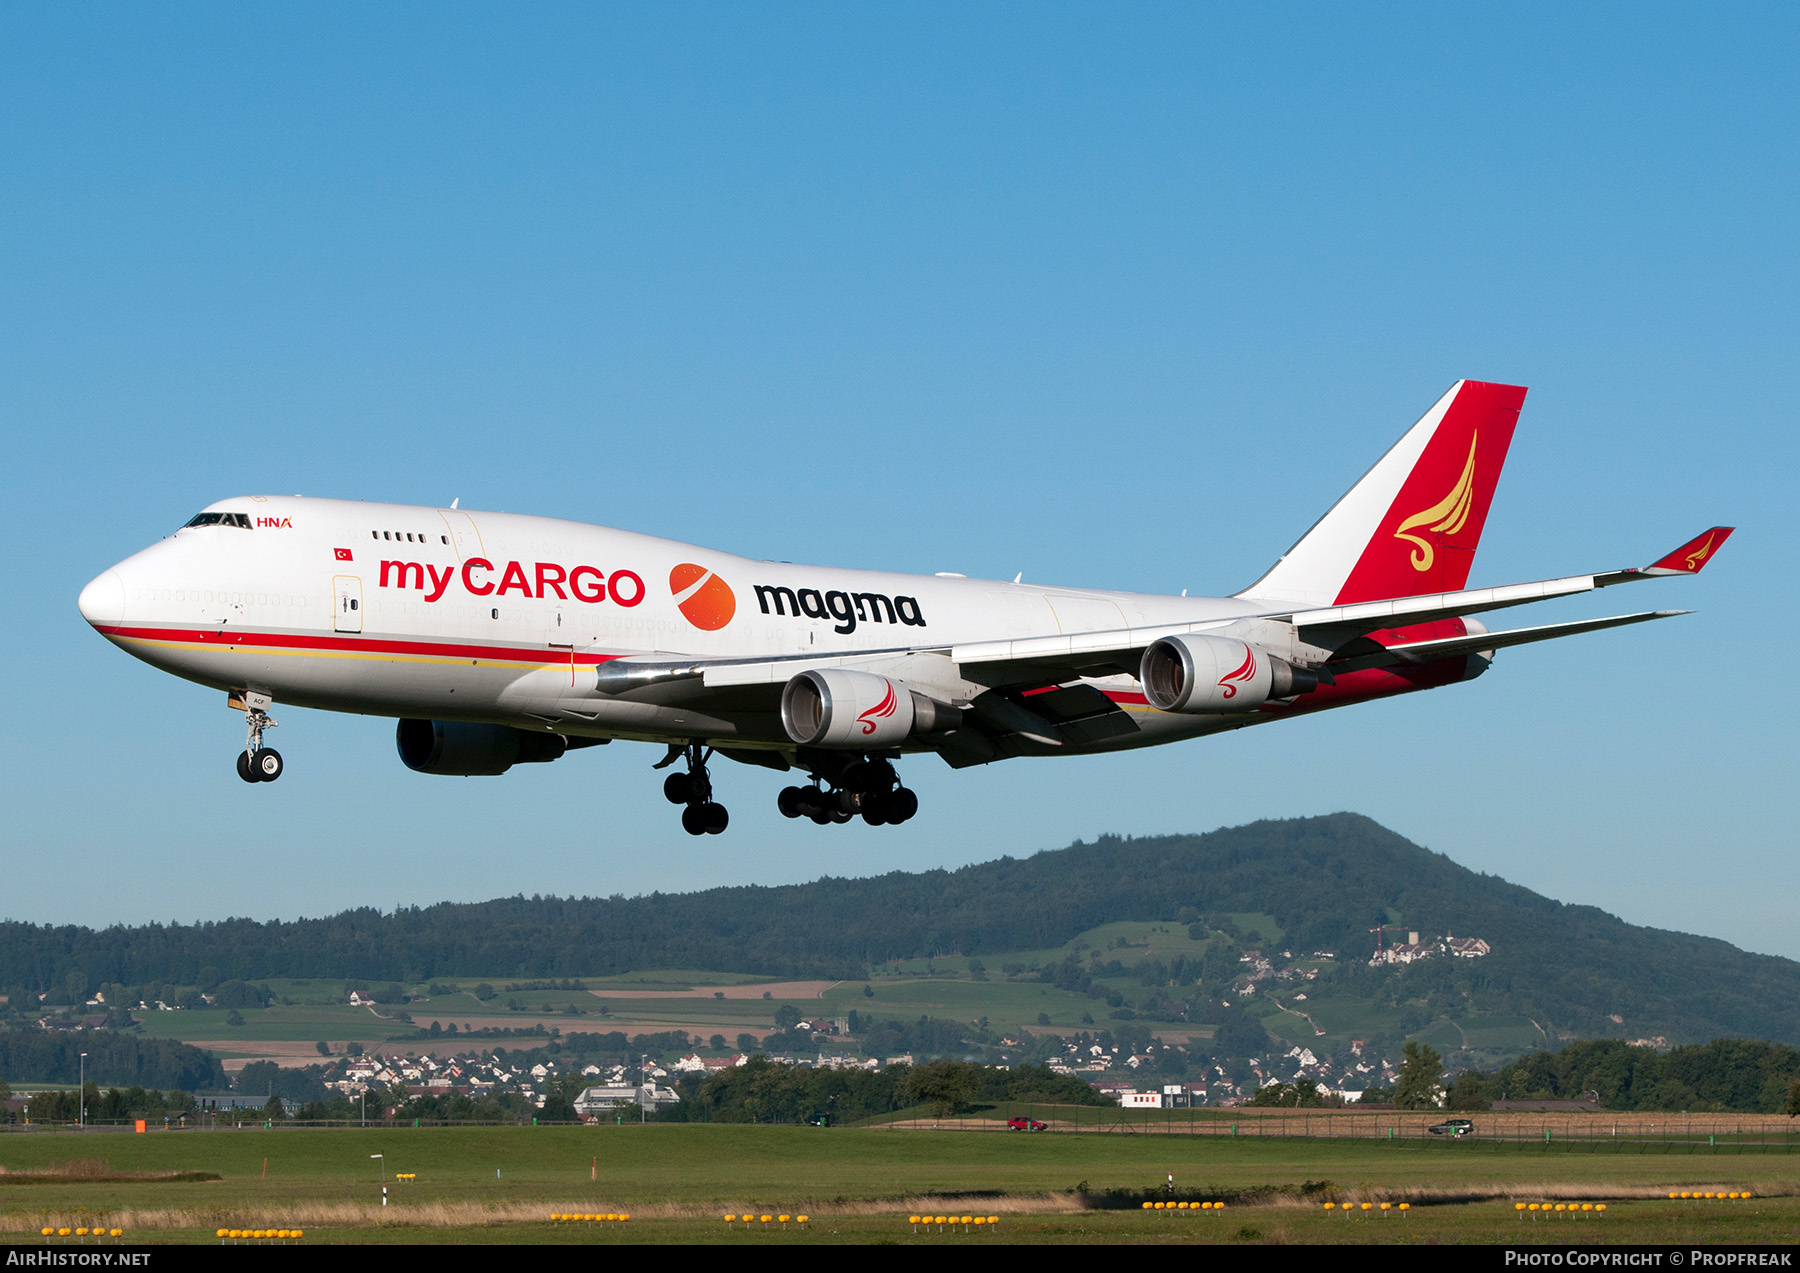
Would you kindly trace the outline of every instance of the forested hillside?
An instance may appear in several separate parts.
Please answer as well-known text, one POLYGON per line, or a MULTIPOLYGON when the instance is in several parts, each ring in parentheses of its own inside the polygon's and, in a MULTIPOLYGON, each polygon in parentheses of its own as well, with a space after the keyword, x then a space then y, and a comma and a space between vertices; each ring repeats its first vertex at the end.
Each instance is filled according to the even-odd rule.
MULTIPOLYGON (((645 968, 691 968, 770 975, 857 978, 893 959, 1050 950, 1103 923, 1122 920, 1191 922, 1202 916, 1256 911, 1274 916, 1289 950, 1339 952, 1334 987, 1425 1020, 1472 1011, 1525 1016, 1548 1036, 1666 1036, 1672 1044, 1732 1035, 1800 1043, 1800 963, 1743 952, 1719 940, 1633 926, 1592 907, 1566 905, 1464 868, 1354 814, 1261 823, 1201 835, 1101 841, 962 869, 615 899, 516 898, 378 912, 370 908, 290 923, 242 920, 104 929, 0 923, 0 987, 15 1003, 67 1000, 105 983, 186 985, 278 977, 344 977, 412 983, 459 974, 523 977, 597 976, 645 968), (1492 947, 1485 959, 1425 959, 1405 968, 1367 968, 1371 926, 1383 922, 1485 939, 1492 947)), ((1195 1004, 1195 1020, 1218 1010, 1195 1004)))
POLYGON ((222 1087, 226 1081, 219 1060, 199 1049, 169 1040, 145 1039, 115 1032, 85 1032, 79 1037, 33 1030, 0 1029, 0 1077, 25 1077, 42 1081, 74 1083, 80 1074, 104 1075, 110 1084, 191 1091, 222 1087), (85 1067, 79 1060, 85 1054, 85 1067))

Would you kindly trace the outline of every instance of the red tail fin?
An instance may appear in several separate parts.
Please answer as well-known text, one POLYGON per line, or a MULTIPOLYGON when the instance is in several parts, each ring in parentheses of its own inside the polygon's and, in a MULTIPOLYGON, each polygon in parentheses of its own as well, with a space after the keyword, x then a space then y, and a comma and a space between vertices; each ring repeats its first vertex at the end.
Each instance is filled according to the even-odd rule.
POLYGON ((1471 381, 1458 382, 1258 583, 1240 595, 1332 605, 1460 590, 1465 584, 1526 392, 1523 387, 1471 381))
POLYGON ((1370 538, 1335 600, 1337 604, 1461 590, 1466 582, 1526 392, 1524 387, 1466 381, 1370 538))

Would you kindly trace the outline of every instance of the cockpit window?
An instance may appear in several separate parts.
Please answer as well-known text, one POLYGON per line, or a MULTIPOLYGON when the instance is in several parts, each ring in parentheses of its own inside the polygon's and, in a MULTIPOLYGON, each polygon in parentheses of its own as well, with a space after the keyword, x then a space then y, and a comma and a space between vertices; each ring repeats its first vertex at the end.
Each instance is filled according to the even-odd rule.
POLYGON ((183 528, 189 528, 218 525, 244 529, 252 529, 248 514, 237 513, 203 512, 192 518, 183 528))

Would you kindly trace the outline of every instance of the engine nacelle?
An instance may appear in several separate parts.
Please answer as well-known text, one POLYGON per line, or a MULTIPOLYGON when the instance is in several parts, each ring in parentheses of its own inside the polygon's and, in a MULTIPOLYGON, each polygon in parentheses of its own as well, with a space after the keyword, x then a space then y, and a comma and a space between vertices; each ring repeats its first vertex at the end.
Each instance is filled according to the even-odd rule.
POLYGON ((421 773, 456 776, 486 776, 502 774, 515 763, 543 763, 559 759, 568 747, 568 741, 559 734, 529 732, 502 725, 403 719, 398 722, 395 741, 401 758, 408 768, 421 773))
POLYGON ((895 746, 910 736, 952 728, 961 721, 961 711, 916 693, 883 675, 840 669, 814 669, 797 674, 788 683, 781 698, 781 718, 790 739, 805 746, 875 750, 895 746))
POLYGON ((1159 710, 1186 713, 1229 713, 1255 710, 1267 701, 1310 692, 1318 686, 1317 676, 1242 640, 1203 634, 1164 637, 1147 648, 1140 664, 1140 678, 1147 700, 1159 710))

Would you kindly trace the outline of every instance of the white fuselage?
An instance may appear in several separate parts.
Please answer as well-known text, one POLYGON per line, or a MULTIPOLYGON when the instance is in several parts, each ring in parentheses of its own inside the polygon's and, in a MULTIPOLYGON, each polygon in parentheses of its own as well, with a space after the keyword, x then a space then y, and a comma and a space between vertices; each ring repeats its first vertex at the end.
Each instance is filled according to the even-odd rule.
MULTIPOLYGON (((704 707, 690 700, 697 685, 624 695, 599 692, 593 669, 619 657, 769 658, 910 649, 915 681, 931 680, 918 649, 1235 618, 1253 610, 1243 601, 1068 589, 940 576, 921 576, 758 561, 660 538, 552 518, 295 497, 246 497, 208 506, 222 521, 187 528, 115 565, 83 590, 81 611, 109 640, 160 669, 215 688, 264 694, 277 702, 364 714, 488 722, 586 737, 709 742, 748 747, 791 745, 767 697, 707 695, 704 707)), ((1248 719, 1199 719, 1146 710, 1131 677, 1094 682, 1134 716, 1137 732, 1072 750, 1145 745, 1249 723, 1248 719)))

